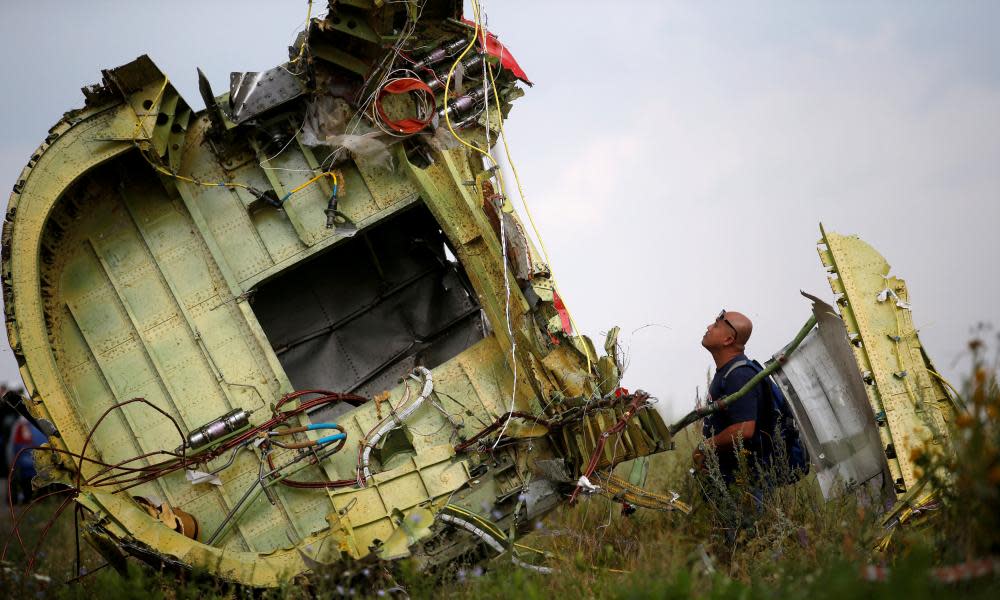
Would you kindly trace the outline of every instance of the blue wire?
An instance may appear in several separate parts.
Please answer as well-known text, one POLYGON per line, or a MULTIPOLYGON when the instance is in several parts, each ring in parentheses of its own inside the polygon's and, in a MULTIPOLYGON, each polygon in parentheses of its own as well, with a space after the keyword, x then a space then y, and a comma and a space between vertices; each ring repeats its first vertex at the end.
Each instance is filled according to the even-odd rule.
POLYGON ((338 433, 333 435, 323 437, 316 440, 316 445, 323 445, 332 442, 345 439, 347 437, 345 433, 338 433))
POLYGON ((318 423, 314 424, 307 425, 307 430, 312 431, 322 429, 334 429, 338 428, 338 425, 334 423, 318 423))

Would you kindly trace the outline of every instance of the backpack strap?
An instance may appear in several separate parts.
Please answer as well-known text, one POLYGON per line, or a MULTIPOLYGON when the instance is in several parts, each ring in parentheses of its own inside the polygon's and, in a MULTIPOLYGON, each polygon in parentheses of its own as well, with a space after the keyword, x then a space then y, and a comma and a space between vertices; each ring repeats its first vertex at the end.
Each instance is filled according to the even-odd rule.
MULTIPOLYGON (((735 370, 742 367, 748 367, 757 372, 763 369, 757 362, 746 359, 733 363, 724 373, 722 377, 723 385, 727 377, 735 370)), ((756 422, 761 422, 760 416, 761 412, 761 406, 766 398, 762 398, 758 403, 757 409, 756 422)), ((772 395, 768 389, 765 395, 769 397, 772 395)), ((765 385, 764 387, 769 387, 765 385)))
MULTIPOLYGON (((761 420, 762 409, 766 406, 772 407, 772 411, 775 404, 782 404, 775 401, 774 393, 770 386, 772 384, 767 377, 757 385, 762 385, 764 391, 758 403, 756 422, 767 424, 774 419, 761 420)), ((744 359, 736 362, 725 371, 722 378, 724 383, 729 375, 738 368, 745 367, 749 367, 757 373, 763 372, 763 366, 758 362, 754 360, 744 359)), ((779 406, 778 409, 784 418, 783 407, 779 406)))
POLYGON ((736 362, 727 369, 723 375, 722 379, 724 384, 726 379, 732 372, 738 368, 745 366, 753 366, 750 360, 742 360, 736 362))

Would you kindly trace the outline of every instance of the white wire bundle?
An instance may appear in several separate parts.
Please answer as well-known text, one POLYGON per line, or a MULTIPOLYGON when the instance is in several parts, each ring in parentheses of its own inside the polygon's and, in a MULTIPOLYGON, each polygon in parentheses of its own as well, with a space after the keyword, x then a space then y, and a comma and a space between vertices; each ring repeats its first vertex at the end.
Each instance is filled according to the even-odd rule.
MULTIPOLYGON (((372 101, 368 110, 371 121, 384 133, 393 137, 400 138, 408 137, 414 134, 400 133, 389 129, 378 114, 376 103, 372 101)), ((380 90, 396 81, 407 79, 421 79, 413 70, 400 68, 391 72, 388 77, 379 89, 380 90)), ((434 107, 423 93, 417 96, 417 118, 423 120, 429 120, 433 115, 434 107)))
MULTIPOLYGON (((504 546, 495 538, 486 531, 471 522, 449 514, 443 513, 439 513, 437 517, 443 521, 461 528, 465 530, 479 538, 500 555, 506 552, 504 546)), ((511 561, 518 566, 544 574, 551 574, 554 570, 550 567, 531 564, 521 560, 511 552, 511 561)))
POLYGON ((423 387, 417 398, 398 413, 394 412, 384 419, 373 433, 365 440, 361 456, 362 481, 367 481, 372 475, 369 465, 371 452, 376 444, 387 434, 392 430, 402 425, 405 420, 426 400, 433 390, 433 379, 431 371, 423 367, 418 366, 413 370, 422 374, 424 381, 423 387))

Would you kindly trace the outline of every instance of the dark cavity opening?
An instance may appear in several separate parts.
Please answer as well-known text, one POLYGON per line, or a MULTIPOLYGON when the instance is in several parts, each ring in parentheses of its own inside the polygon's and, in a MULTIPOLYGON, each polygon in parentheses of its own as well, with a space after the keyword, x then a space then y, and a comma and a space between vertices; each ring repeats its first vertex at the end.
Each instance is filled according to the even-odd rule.
POLYGON ((368 397, 393 387, 416 365, 433 368, 447 361, 484 337, 482 314, 476 296, 459 264, 448 259, 445 236, 425 206, 419 204, 384 220, 321 255, 262 284, 251 299, 252 306, 284 370, 296 389, 323 389, 340 392, 354 392, 368 397))

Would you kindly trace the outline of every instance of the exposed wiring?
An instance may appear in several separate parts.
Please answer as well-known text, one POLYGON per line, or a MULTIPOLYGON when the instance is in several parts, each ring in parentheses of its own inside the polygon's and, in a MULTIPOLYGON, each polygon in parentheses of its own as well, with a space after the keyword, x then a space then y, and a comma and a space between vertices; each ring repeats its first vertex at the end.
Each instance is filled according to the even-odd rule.
POLYGON ((285 449, 302 449, 325 445, 335 441, 341 441, 341 448, 346 441, 347 435, 342 427, 334 423, 319 423, 303 426, 277 430, 272 430, 267 432, 268 439, 272 444, 285 449), (307 431, 321 431, 319 430, 332 429, 339 431, 339 433, 325 436, 314 440, 308 439, 298 442, 280 442, 273 438, 278 436, 291 435, 297 433, 303 433, 307 431))
MULTIPOLYGON (((204 187, 222 187, 230 189, 244 189, 255 197, 280 208, 291 196, 308 187, 324 177, 330 177, 333 181, 335 195, 339 181, 336 173, 332 171, 324 171, 305 182, 297 186, 280 198, 270 190, 263 192, 243 183, 233 181, 209 182, 174 172, 156 161, 140 146, 138 136, 143 129, 146 121, 152 112, 141 115, 128 103, 136 119, 136 123, 132 137, 132 142, 137 148, 140 154, 155 171, 161 174, 177 180, 204 187)), ((169 83, 169 79, 165 77, 163 83, 151 104, 151 108, 157 107, 169 83)), ((297 132, 278 153, 282 153, 294 139, 297 132)), ((309 172, 305 170, 295 170, 309 172)))
POLYGON ((573 504, 582 488, 593 474, 599 464, 607 439, 613 434, 620 433, 639 408, 648 400, 648 396, 645 392, 637 391, 622 417, 612 426, 600 434, 595 445, 595 448, 586 467, 584 469, 580 481, 571 495, 569 502, 573 504))
MULTIPOLYGON (((26 451, 45 451, 74 458, 76 472, 74 485, 47 493, 35 499, 19 514, 14 514, 13 495, 8 488, 8 502, 12 522, 11 531, 0 555, 0 560, 5 559, 11 540, 16 540, 23 550, 27 550, 20 533, 20 526, 32 508, 45 498, 60 494, 69 494, 43 529, 29 561, 27 572, 35 565, 34 558, 55 520, 85 487, 115 487, 114 493, 119 493, 139 485, 153 481, 170 473, 206 463, 271 431, 295 417, 331 403, 344 402, 360 405, 367 402, 366 398, 351 394, 341 394, 319 390, 303 390, 283 396, 273 407, 274 415, 266 421, 191 455, 186 454, 183 444, 181 453, 164 450, 151 451, 113 464, 86 456, 86 451, 100 425, 112 412, 134 403, 142 403, 157 411, 171 422, 182 441, 186 438, 175 418, 144 398, 135 398, 113 404, 105 410, 88 432, 80 453, 48 446, 22 448, 14 460, 26 451), (156 456, 168 456, 167 460, 135 467, 126 465, 142 460, 146 460, 156 456), (83 474, 84 462, 101 468, 86 478, 83 474), (295 400, 298 404, 293 408, 281 409, 295 400), (308 396, 319 396, 314 398, 304 399, 308 396)), ((286 475, 279 475, 278 482, 291 487, 334 487, 354 484, 355 480, 303 482, 289 480, 286 475)), ((329 455, 343 448, 346 437, 340 433, 318 439, 314 445, 323 448, 333 445, 324 454, 329 455)), ((307 452, 272 472, 277 473, 291 464, 311 455, 307 452)))
POLYGON ((515 548, 525 549, 539 554, 548 557, 548 553, 531 547, 517 544, 510 544, 502 532, 492 523, 456 505, 449 504, 436 516, 443 521, 460 528, 476 536, 499 555, 511 550, 511 560, 515 565, 544 574, 550 574, 555 571, 550 567, 528 563, 517 557, 514 551, 515 548))
POLYGON ((960 410, 964 410, 963 402, 960 394, 956 388, 950 382, 937 372, 927 367, 927 372, 934 376, 951 391, 953 395, 952 402, 954 406, 960 410))
POLYGON ((306 18, 304 35, 298 54, 295 59, 289 62, 289 64, 295 64, 302 60, 307 46, 308 39, 312 16, 313 0, 308 0, 307 18, 306 18))
MULTIPOLYGON (((511 344, 511 366, 513 373, 513 386, 508 414, 514 412, 517 391, 518 363, 516 355, 516 349, 517 343, 513 331, 510 313, 510 288, 507 257, 506 236, 502 206, 497 208, 500 223, 501 243, 505 297, 505 314, 508 337, 511 344)), ((482 30, 480 7, 477 0, 472 0, 475 20, 475 31, 473 37, 456 59, 449 70, 444 91, 443 106, 448 107, 448 95, 451 88, 451 84, 456 68, 476 43, 482 30)), ((447 127, 452 136, 462 144, 489 160, 500 190, 505 190, 503 178, 500 166, 490 151, 488 144, 486 150, 477 147, 459 136, 452 125, 449 111, 445 110, 444 114, 447 127)), ((494 95, 497 99, 496 106, 499 111, 499 103, 494 84, 494 95)), ((509 423, 509 418, 503 427, 504 431, 509 423)), ((499 443, 503 430, 495 442, 499 443)), ((488 103, 485 110, 488 114, 488 103)))
MULTIPOLYGON (((554 290, 558 294, 559 287, 552 268, 550 258, 527 202, 516 167, 512 159, 503 124, 502 114, 498 124, 508 163, 513 173, 520 198, 545 258, 554 290)), ((481 13, 478 0, 472 0, 475 22, 475 29, 473 38, 449 69, 444 92, 444 106, 448 106, 448 96, 455 69, 474 45, 482 32, 485 47, 485 33, 481 25, 481 13)), ((489 159, 495 170, 500 189, 505 190, 502 173, 499 165, 487 147, 486 151, 470 143, 457 134, 452 125, 448 111, 444 111, 445 120, 447 128, 454 138, 465 146, 489 159)), ((499 111, 500 103, 492 67, 487 62, 486 69, 496 106, 499 111)), ((566 308, 567 314, 575 334, 580 335, 579 327, 577 326, 570 310, 566 308)), ((584 352, 586 357, 588 374, 592 368, 592 360, 589 349, 584 352)))
POLYGON ((305 182, 297 186, 285 194, 279 201, 282 205, 286 201, 293 195, 307 188, 324 177, 330 177, 334 186, 338 186, 338 178, 336 173, 332 171, 326 171, 317 175, 305 182))
MULTIPOLYGON (((266 450, 268 444, 290 450, 320 449, 331 454, 344 448, 348 437, 341 426, 331 423, 322 423, 301 427, 288 427, 288 420, 328 403, 363 398, 317 391, 303 391, 283 397, 272 409, 274 415, 264 422, 191 454, 183 442, 178 452, 162 450, 145 453, 117 463, 108 463, 85 456, 100 424, 114 411, 134 402, 142 402, 164 415, 185 439, 177 420, 171 415, 141 397, 114 404, 106 410, 90 430, 79 453, 53 448, 41 449, 71 456, 76 464, 75 486, 52 493, 70 493, 56 511, 56 518, 85 487, 113 487, 115 494, 153 481, 170 473, 198 465, 204 465, 233 451, 223 470, 233 464, 238 453, 263 438, 266 450), (337 429, 338 433, 304 441, 284 442, 278 438, 322 429, 337 429), (84 477, 84 467, 96 466, 88 477, 84 477), (281 409, 296 399, 298 404, 293 408, 281 409), (309 394, 321 394, 319 398, 305 399, 309 394)), ((500 429, 491 447, 494 451, 504 438, 511 418, 520 417, 551 426, 536 417, 515 412, 518 381, 517 343, 511 317, 511 286, 508 260, 508 230, 503 213, 507 200, 502 171, 491 149, 490 87, 508 162, 512 168, 522 202, 528 210, 518 173, 511 160, 504 132, 500 101, 493 72, 485 52, 483 58, 485 75, 482 79, 486 128, 486 149, 482 149, 460 137, 453 127, 447 110, 444 114, 448 130, 458 141, 483 156, 504 195, 499 197, 500 241, 502 250, 506 324, 511 346, 513 381, 509 411, 469 442, 477 442, 490 433, 500 429)), ((262 452, 259 478, 260 491, 270 494, 268 485, 279 483, 293 487, 331 487, 361 483, 372 476, 368 463, 372 449, 392 430, 401 426, 433 393, 433 379, 430 371, 418 366, 415 371, 423 376, 423 389, 412 401, 408 397, 363 440, 360 450, 358 480, 318 481, 293 481, 280 470, 310 455, 301 451, 294 461, 276 467, 270 449, 262 452), (270 466, 270 473, 265 473, 265 465, 270 466), (265 477, 275 477, 265 484, 265 477)), ((174 172, 163 158, 150 151, 150 139, 139 140, 153 111, 141 115, 130 105, 137 118, 132 142, 146 161, 160 174, 195 185, 209 187, 241 188, 260 198, 263 194, 252 187, 238 182, 208 182, 174 172)), ((403 81, 406 77, 393 77, 405 71, 392 68, 407 38, 413 34, 419 15, 408 22, 408 32, 400 38, 381 66, 371 74, 380 76, 379 82, 355 116, 365 114, 369 107, 373 115, 380 114, 383 122, 391 127, 393 123, 386 118, 379 103, 379 94, 394 82, 403 81)), ((462 528, 492 540, 501 553, 510 549, 514 563, 549 574, 551 569, 522 562, 514 553, 514 547, 544 554, 541 550, 517 544, 506 544, 504 534, 485 519, 469 513, 464 516, 446 515, 462 528)), ((475 16, 475 35, 451 66, 444 87, 444 98, 446 107, 455 70, 482 34, 485 51, 487 33, 482 21, 484 14, 479 0, 472 0, 475 16)), ((331 207, 335 201, 341 179, 332 171, 324 170, 277 198, 277 207, 326 176, 332 179, 331 207)), ((304 59, 309 36, 313 1, 309 0, 305 34, 296 56, 289 64, 297 63, 304 59)), ((417 99, 418 116, 435 113, 432 97, 417 99)), ((165 78, 151 105, 158 110, 170 81, 165 78)), ((547 262, 549 257, 529 210, 528 215, 547 262)), ((52 523, 48 523, 35 549, 36 554, 52 523)), ((284 152, 295 139, 294 135, 274 157, 284 152)), ((16 539, 25 547, 17 527, 19 520, 15 520, 16 539)), ((449 413, 431 399, 432 403, 451 421, 449 413)), ((589 373, 591 366, 590 353, 586 352, 589 373)), ((376 117, 373 122, 385 131, 376 117)), ((287 453, 278 453, 278 462, 287 453)), ((573 321, 573 329, 579 335, 579 330, 573 321)))
POLYGON ((478 537, 499 554, 503 554, 506 551, 502 544, 494 537, 482 529, 470 522, 455 516, 447 514, 442 514, 438 517, 444 522, 454 524, 478 537))
POLYGON ((257 164, 263 170, 287 171, 296 172, 314 172, 318 169, 293 169, 265 166, 265 163, 269 164, 275 159, 285 152, 297 138, 304 128, 306 122, 306 118, 303 118, 302 122, 293 134, 283 146, 272 156, 266 157, 257 164))
MULTIPOLYGON (((477 1, 473 0, 472 4, 475 18, 475 32, 468 44, 458 56, 449 69, 444 90, 443 105, 448 107, 448 98, 455 70, 478 40, 481 31, 479 5, 477 1)), ((489 159, 498 179, 500 189, 504 189, 503 180, 498 164, 488 149, 484 150, 470 143, 458 135, 451 123, 450 112, 446 110, 444 114, 446 125, 453 137, 463 145, 484 157, 489 159)))
MULTIPOLYGON (((502 257, 505 298, 505 317, 507 329, 507 333, 511 343, 511 359, 513 375, 513 382, 510 405, 508 412, 513 412, 515 407, 518 378, 518 363, 516 355, 517 341, 513 331, 510 310, 511 299, 510 280, 508 268, 506 229, 505 223, 506 219, 501 206, 497 206, 497 212, 500 223, 502 257)), ((508 417, 493 447, 495 450, 510 421, 508 417)))
MULTIPOLYGON (((511 357, 513 382, 510 405, 508 412, 513 413, 515 406, 518 380, 517 341, 513 331, 510 311, 511 299, 506 220, 503 209, 503 202, 507 202, 505 189, 499 169, 497 167, 498 179, 503 195, 503 200, 496 208, 499 223, 505 297, 505 318, 508 336, 511 342, 511 357)), ((486 149, 491 149, 489 114, 489 98, 487 80, 485 76, 483 80, 485 125, 486 149)), ((507 418, 492 448, 495 450, 510 423, 510 417, 507 418)), ((498 113, 498 120, 502 123, 499 100, 497 96, 494 83, 495 106, 498 113)), ((479 28, 479 22, 480 14, 477 0, 474 4, 476 10, 477 28, 479 28)), ((489 67, 485 51, 483 57, 484 71, 489 67)), ((490 150, 490 159, 495 166, 499 167, 490 150)), ((485 32, 484 34, 484 48, 485 46, 485 32)))
POLYGON ((139 136, 140 131, 144 128, 146 119, 153 113, 151 112, 154 107, 158 108, 160 100, 165 92, 169 82, 168 78, 164 77, 164 82, 150 103, 150 106, 145 114, 140 117, 138 113, 132 105, 131 103, 126 102, 136 116, 136 123, 133 131, 132 138, 133 144, 139 136))
POLYGON ((392 430, 403 425, 403 422, 419 408, 422 403, 427 399, 434 389, 432 372, 424 367, 418 367, 413 370, 423 376, 423 387, 417 398, 398 413, 394 411, 383 421, 371 435, 366 437, 361 447, 359 466, 359 474, 360 482, 363 486, 372 475, 369 464, 371 453, 380 440, 392 430))
POLYGON ((495 449, 501 440, 507 424, 513 418, 518 418, 527 421, 537 423, 549 429, 554 429, 558 424, 525 412, 513 411, 501 416, 491 424, 486 427, 475 434, 467 440, 455 446, 455 452, 457 453, 466 451, 485 437, 502 426, 505 428, 501 431, 491 449, 495 449))
MULTIPOLYGON (((358 97, 357 110, 348 122, 344 132, 348 135, 355 135, 361 125, 363 119, 367 114, 379 91, 388 81, 393 73, 395 62, 400 56, 404 45, 409 41, 416 29, 416 24, 420 19, 428 0, 425 0, 419 4, 416 16, 408 19, 391 51, 386 53, 378 65, 374 66, 365 80, 358 97), (370 85, 375 79, 378 74, 378 82, 375 86, 370 85), (364 90, 369 90, 365 96, 364 90)), ((336 164, 345 148, 341 146, 332 151, 322 162, 323 166, 336 164)))
MULTIPOLYGON (((136 122, 132 136, 132 144, 136 146, 142 156, 157 172, 182 181, 205 187, 219 187, 251 189, 248 185, 236 182, 204 182, 192 177, 181 175, 172 171, 153 161, 139 144, 139 136, 144 127, 146 119, 153 113, 148 112, 140 116, 131 103, 126 102, 136 118, 136 122)), ((169 82, 168 78, 164 77, 163 83, 147 110, 151 111, 154 107, 158 108, 169 82)))
POLYGON ((420 132, 429 124, 434 114, 435 106, 434 95, 430 87, 414 73, 410 72, 414 77, 398 77, 390 80, 380 88, 372 105, 372 120, 385 132, 398 137, 407 136, 420 132), (382 102, 383 98, 388 95, 400 95, 402 94, 412 94, 416 100, 417 112, 416 117, 396 120, 389 117, 384 108, 382 102), (384 129, 382 124, 388 127, 391 131, 384 129))
MULTIPOLYGON (((24 550, 24 542, 20 535, 19 527, 24 518, 37 501, 49 496, 64 493, 71 494, 60 506, 44 529, 28 563, 26 574, 34 565, 34 559, 52 524, 81 490, 80 482, 92 487, 112 485, 119 486, 118 492, 152 480, 179 469, 210 460, 228 450, 250 441, 262 431, 284 423, 291 417, 330 402, 345 400, 365 401, 360 397, 327 393, 318 398, 301 402, 296 408, 282 412, 276 410, 293 399, 321 392, 309 390, 288 395, 282 398, 275 408, 275 417, 229 440, 218 447, 191 457, 165 451, 158 451, 144 454, 114 465, 61 449, 45 447, 27 448, 20 451, 33 450, 52 451, 78 458, 77 485, 61 489, 39 497, 16 518, 12 518, 12 536, 8 536, 1 557, 5 557, 11 539, 16 539, 24 550), (139 468, 124 467, 123 465, 158 454, 166 454, 181 458, 139 468), (82 462, 106 466, 105 469, 88 479, 82 480, 82 462), (104 474, 117 469, 128 473, 141 472, 141 476, 123 480, 115 476, 100 478, 104 474)), ((279 477, 278 482, 291 487, 334 487, 354 484, 354 480, 345 480, 330 482, 302 482, 290 480, 285 475, 279 477)), ((84 451, 101 421, 113 410, 134 402, 143 402, 163 414, 180 430, 172 416, 144 399, 138 398, 111 406, 88 433, 84 451)), ((308 445, 324 447, 339 441, 332 450, 325 452, 326 456, 342 449, 347 435, 339 433, 319 439, 308 445)), ((295 460, 275 470, 268 454, 268 463, 272 465, 271 475, 309 455, 301 454, 295 460)), ((293 428, 281 433, 296 433, 302 430, 309 430, 309 426, 302 428, 293 428)), ((337 427, 333 424, 319 424, 314 429, 337 427)), ((13 517, 13 505, 11 501, 10 508, 13 517)))
MULTIPOLYGON (((561 297, 558 284, 545 243, 538 229, 526 199, 516 166, 511 156, 509 143, 506 136, 502 117, 498 125, 506 157, 514 177, 520 200, 529 219, 533 231, 543 253, 549 273, 549 277, 552 282, 554 291, 561 297)), ((495 83, 492 66, 487 63, 487 70, 496 103, 499 107, 499 99, 495 83)), ((575 335, 582 335, 569 308, 563 304, 575 335)), ((591 371, 592 363, 589 350, 585 353, 587 361, 587 372, 591 371)))

